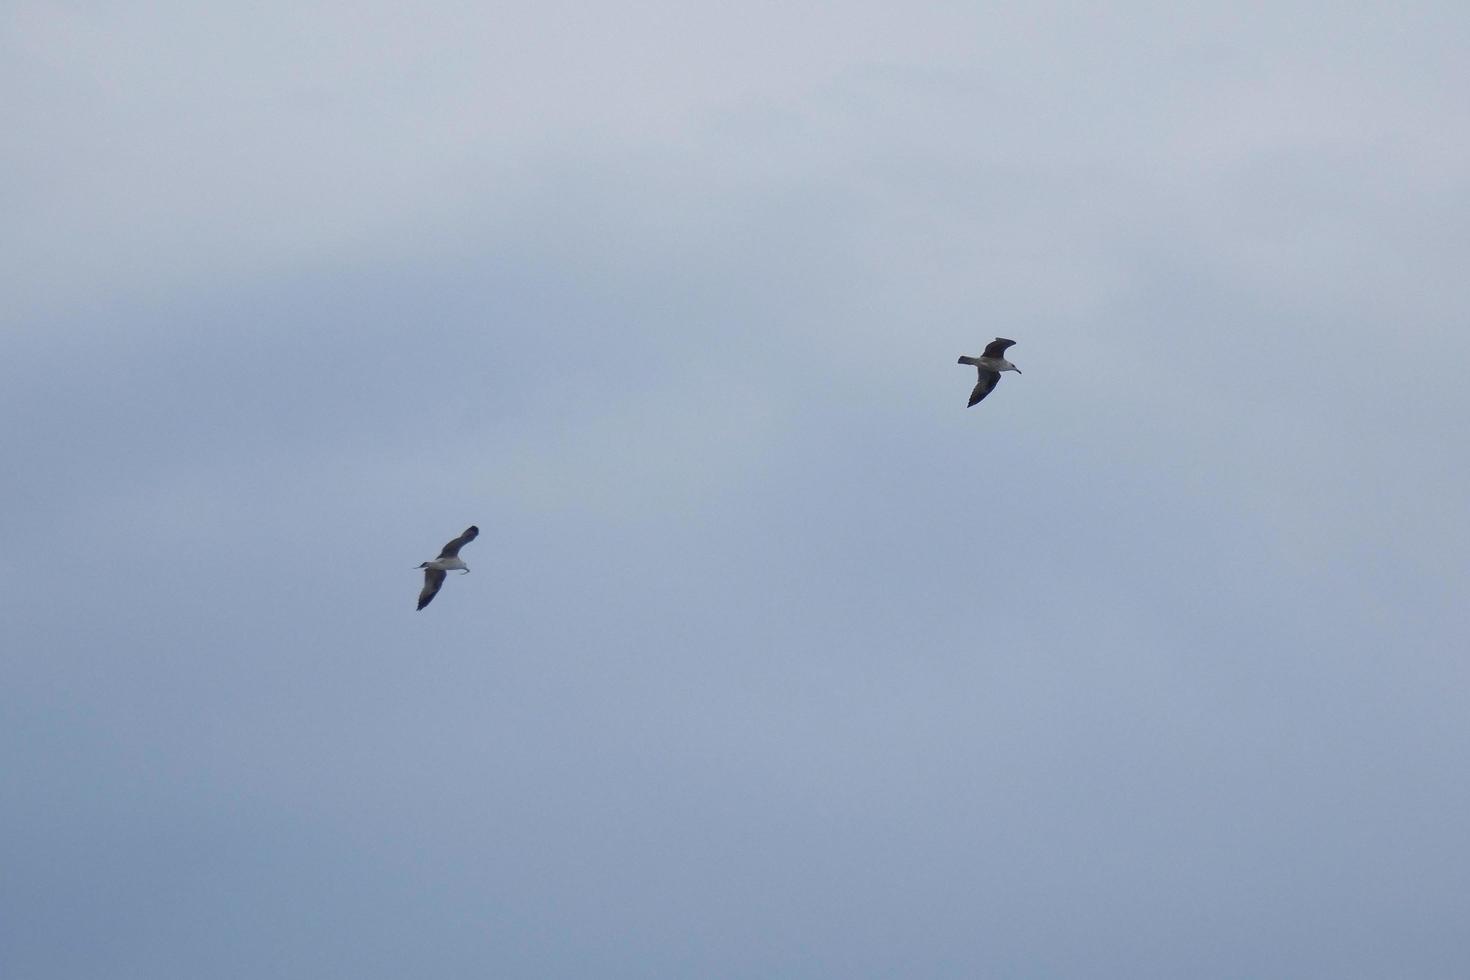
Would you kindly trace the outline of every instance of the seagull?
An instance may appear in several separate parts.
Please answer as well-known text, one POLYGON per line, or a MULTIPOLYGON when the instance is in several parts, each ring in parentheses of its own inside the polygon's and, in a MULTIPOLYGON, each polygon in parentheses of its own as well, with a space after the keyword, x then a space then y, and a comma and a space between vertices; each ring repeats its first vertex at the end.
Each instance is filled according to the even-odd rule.
POLYGON ((471 526, 459 536, 445 544, 438 557, 432 561, 423 563, 416 568, 425 569, 424 586, 418 598, 417 610, 422 610, 431 602, 442 586, 448 570, 459 570, 466 574, 471 570, 457 555, 464 545, 474 540, 479 534, 478 526, 471 526))
POLYGON ((978 373, 978 381, 971 394, 967 407, 973 406, 982 400, 992 391, 999 381, 1002 372, 1014 371, 1020 375, 1021 371, 1004 357, 1005 350, 1017 342, 1003 338, 997 338, 987 345, 981 357, 960 356, 957 363, 976 366, 978 373))

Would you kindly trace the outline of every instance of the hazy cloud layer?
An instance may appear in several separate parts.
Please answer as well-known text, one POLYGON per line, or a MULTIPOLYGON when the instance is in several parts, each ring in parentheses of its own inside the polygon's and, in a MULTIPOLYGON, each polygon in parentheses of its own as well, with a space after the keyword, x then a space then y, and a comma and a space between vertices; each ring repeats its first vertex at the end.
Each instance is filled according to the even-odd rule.
POLYGON ((1023 10, 956 4, 323 5, 241 9, 20 2, 0 13, 0 181, 7 473, 1 478, 0 967, 14 977, 486 976, 1462 978, 1470 967, 1460 908, 1470 868, 1466 638, 1466 252, 1470 213, 1467 16, 1458 5, 1030 5, 1023 10), (417 565, 471 521, 483 531, 431 609, 416 615, 417 565), (1024 372, 966 411, 973 374, 953 362, 1000 333, 1024 372))

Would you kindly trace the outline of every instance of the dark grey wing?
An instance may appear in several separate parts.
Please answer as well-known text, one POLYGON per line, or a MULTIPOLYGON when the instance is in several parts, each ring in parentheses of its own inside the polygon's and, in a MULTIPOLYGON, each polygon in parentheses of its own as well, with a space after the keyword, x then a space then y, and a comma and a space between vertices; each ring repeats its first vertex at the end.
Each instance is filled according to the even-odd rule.
POLYGON ((425 582, 418 599, 417 610, 421 610, 429 604, 442 586, 446 576, 446 571, 430 568, 425 570, 425 582))
POLYGON ((972 392, 967 407, 972 407, 986 397, 996 386, 1000 378, 999 372, 987 370, 982 368, 978 372, 979 379, 972 392))
POLYGON ((456 557, 463 546, 476 538, 479 532, 477 526, 471 526, 458 537, 447 543, 440 552, 439 558, 456 557))
POLYGON ((984 351, 984 356, 991 358, 1004 358, 1005 352, 1008 348, 1016 343, 1015 341, 999 337, 994 339, 991 343, 987 345, 984 351))

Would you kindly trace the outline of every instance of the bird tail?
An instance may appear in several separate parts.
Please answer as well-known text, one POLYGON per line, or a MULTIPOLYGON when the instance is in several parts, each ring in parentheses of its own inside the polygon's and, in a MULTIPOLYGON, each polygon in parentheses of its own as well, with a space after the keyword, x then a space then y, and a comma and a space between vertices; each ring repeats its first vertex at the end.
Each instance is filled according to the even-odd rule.
POLYGON ((971 365, 978 365, 978 359, 968 356, 960 356, 957 362, 958 364, 971 365))

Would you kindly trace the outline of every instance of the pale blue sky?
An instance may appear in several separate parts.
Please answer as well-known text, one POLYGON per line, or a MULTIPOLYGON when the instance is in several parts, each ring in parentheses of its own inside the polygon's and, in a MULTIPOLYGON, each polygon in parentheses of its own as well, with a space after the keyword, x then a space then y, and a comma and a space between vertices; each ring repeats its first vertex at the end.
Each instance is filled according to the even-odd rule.
POLYGON ((0 403, 7 425, 0 514, 0 972, 17 978, 442 977, 1455 978, 1470 974, 1463 908, 1470 867, 1467 419, 1470 16, 1460 4, 821 4, 808 3, 153 5, 18 2, 0 11, 0 283, 0 403), (483 529, 433 607, 415 614, 419 564, 470 522, 483 529), (966 411, 973 372, 954 363, 1001 334, 1024 372, 966 411))

